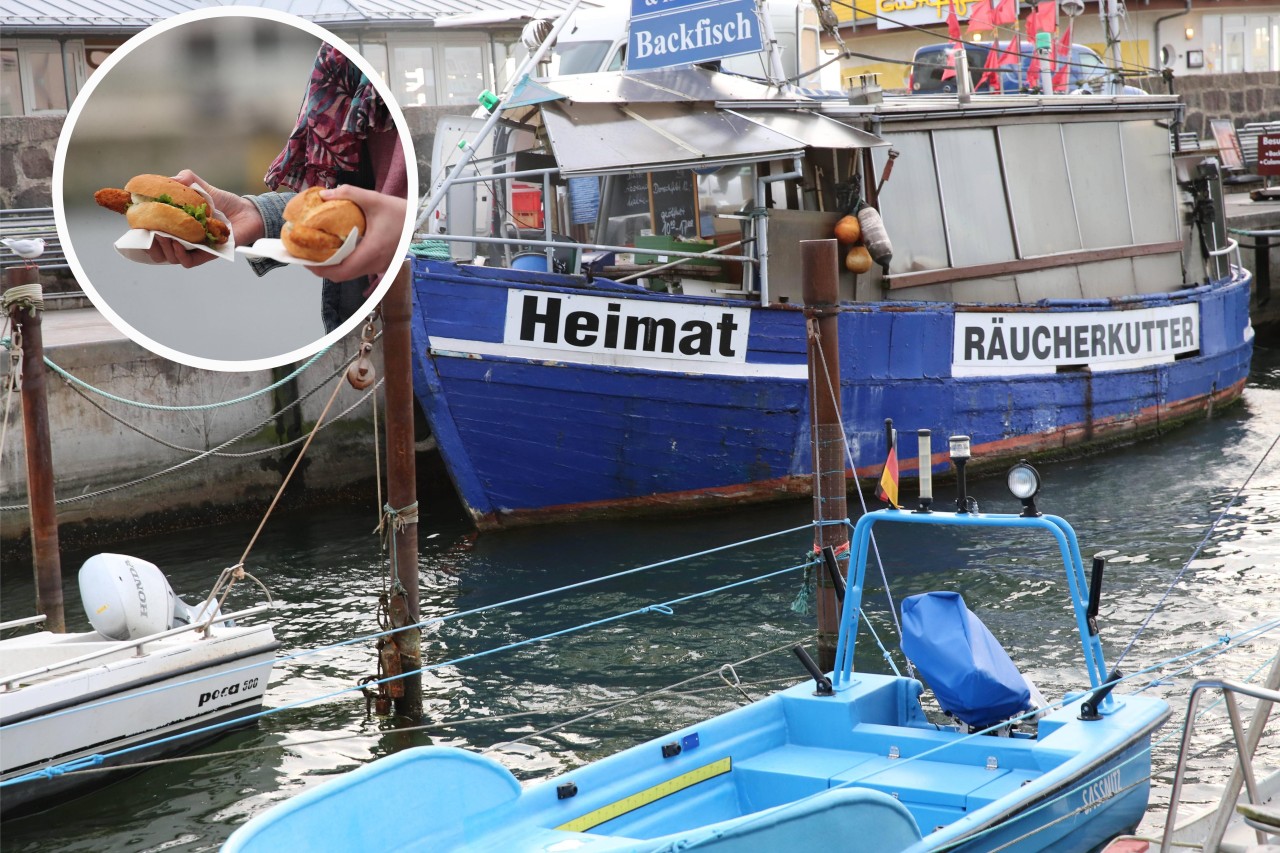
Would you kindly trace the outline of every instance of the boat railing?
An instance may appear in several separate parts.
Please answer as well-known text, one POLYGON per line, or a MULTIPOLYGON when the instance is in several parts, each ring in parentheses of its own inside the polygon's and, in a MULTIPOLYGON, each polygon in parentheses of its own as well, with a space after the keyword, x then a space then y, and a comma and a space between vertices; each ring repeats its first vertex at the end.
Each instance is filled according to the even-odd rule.
POLYGON ((1220 257, 1232 254, 1234 253, 1235 266, 1242 269, 1243 265, 1240 253, 1239 244, 1235 239, 1228 238, 1226 245, 1219 249, 1207 251, 1210 257, 1220 257))
MULTIPOLYGON (((1252 757, 1272 704, 1280 701, 1280 690, 1256 686, 1225 679, 1203 679, 1196 682, 1191 691, 1184 730, 1174 773, 1162 842, 1162 850, 1172 850, 1179 800, 1195 722, 1197 708, 1202 692, 1217 689, 1222 691, 1233 734, 1238 764, 1237 772, 1242 778, 1251 803, 1259 803, 1258 788, 1252 766, 1252 757), (1247 736, 1242 729, 1240 712, 1235 699, 1237 694, 1257 699, 1259 704, 1254 713, 1254 721, 1247 736)), ((1234 804, 1239 782, 1234 786, 1229 783, 1223 795, 1217 819, 1225 827, 1225 817, 1221 811, 1234 804)), ((1265 835, 1259 830, 1258 843, 1265 843, 1265 835)))
POLYGON ((193 631, 207 631, 212 625, 262 614, 273 609, 274 605, 264 604, 227 614, 216 614, 210 618, 131 640, 111 641, 111 646, 61 661, 3 677, 0 681, 0 687, 5 691, 12 690, 22 682, 64 669, 73 668, 100 658, 118 654, 123 650, 134 649, 136 657, 141 657, 145 645, 193 631))
MULTIPOLYGON (((431 239, 482 244, 515 245, 555 248, 570 247, 591 251, 600 251, 633 253, 638 251, 637 247, 587 243, 539 240, 534 239, 486 237, 464 235, 432 234, 431 239)), ((724 260, 747 262, 757 262, 755 258, 743 255, 727 255, 722 252, 742 245, 742 240, 721 247, 701 252, 689 252, 665 249, 657 250, 638 250, 643 251, 656 252, 662 255, 684 259, 699 259, 716 258, 724 260)), ((651 274, 655 269, 646 268, 643 274, 651 274)))
MULTIPOLYGON (((555 240, 549 217, 543 228, 545 240, 440 233, 423 234, 431 239, 454 242, 543 248, 547 251, 549 270, 554 248, 562 248, 623 253, 633 253, 644 250, 637 247, 555 240)), ((676 266, 684 259, 706 259, 712 257, 724 260, 755 264, 760 260, 752 255, 728 255, 723 253, 745 244, 741 240, 703 252, 685 252, 662 248, 660 255, 679 259, 626 276, 623 281, 652 274, 676 266)), ((494 172, 451 178, 449 185, 480 183, 489 183, 498 180, 539 178, 543 183, 544 198, 550 197, 550 180, 561 172, 556 166, 507 172, 494 172)))
POLYGON ((0 623, 0 631, 31 625, 43 622, 47 619, 46 613, 34 616, 7 621, 0 623))

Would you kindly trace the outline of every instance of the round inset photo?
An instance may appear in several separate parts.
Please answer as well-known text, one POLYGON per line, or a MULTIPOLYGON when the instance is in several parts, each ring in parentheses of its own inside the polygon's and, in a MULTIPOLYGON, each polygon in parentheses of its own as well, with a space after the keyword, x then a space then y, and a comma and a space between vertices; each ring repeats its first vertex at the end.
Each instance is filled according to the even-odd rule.
POLYGON ((345 43, 310 22, 269 9, 209 8, 177 16, 139 34, 124 45, 92 76, 71 109, 58 144, 53 179, 55 216, 70 266, 96 307, 125 334, 153 352, 200 369, 261 370, 305 358, 348 333, 372 311, 403 262, 410 240, 417 179, 412 143, 398 105, 371 65, 345 43))

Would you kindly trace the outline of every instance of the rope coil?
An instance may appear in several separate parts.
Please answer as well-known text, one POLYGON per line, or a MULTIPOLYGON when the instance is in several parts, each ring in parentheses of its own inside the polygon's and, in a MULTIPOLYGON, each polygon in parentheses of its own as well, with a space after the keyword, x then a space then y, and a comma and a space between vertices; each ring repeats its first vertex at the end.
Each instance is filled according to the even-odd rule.
POLYGON ((0 298, 0 303, 7 314, 14 307, 25 309, 33 315, 44 309, 44 302, 42 286, 38 283, 13 286, 6 290, 0 298))

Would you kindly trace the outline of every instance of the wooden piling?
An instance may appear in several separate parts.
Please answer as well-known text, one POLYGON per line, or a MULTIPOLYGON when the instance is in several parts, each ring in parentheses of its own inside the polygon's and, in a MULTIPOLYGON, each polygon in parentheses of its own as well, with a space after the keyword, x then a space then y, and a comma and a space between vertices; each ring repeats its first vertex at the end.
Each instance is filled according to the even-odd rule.
MULTIPOLYGON (((29 301, 19 299, 8 303, 14 337, 20 338, 22 359, 21 376, 21 393, 33 559, 35 575, 37 612, 46 616, 44 629, 58 633, 65 633, 65 623, 46 386, 46 374, 43 359, 42 325, 39 310, 29 301)), ((38 268, 16 267, 5 271, 3 287, 7 296, 12 288, 39 284, 38 268)))
MULTIPOLYGON (((382 302, 385 341, 384 349, 387 467, 389 506, 401 514, 401 523, 396 529, 394 558, 398 583, 389 603, 391 624, 397 628, 416 624, 419 620, 419 601, 416 469, 414 438, 414 403, 412 383, 412 346, 411 335, 412 303, 410 266, 405 262, 382 302)), ((422 717, 421 666, 421 630, 415 627, 396 633, 393 637, 399 649, 402 671, 416 673, 403 679, 403 694, 394 698, 395 713, 416 721, 422 717)))
MULTIPOLYGON (((814 547, 817 552, 827 545, 834 547, 838 555, 846 556, 850 533, 843 522, 847 517, 845 462, 845 441, 839 419, 841 403, 838 327, 838 242, 833 239, 801 241, 803 294, 809 339, 808 354, 812 433, 814 518, 816 523, 814 547)), ((839 610, 832 581, 824 571, 817 571, 818 664, 824 673, 833 670, 839 622, 839 610)))

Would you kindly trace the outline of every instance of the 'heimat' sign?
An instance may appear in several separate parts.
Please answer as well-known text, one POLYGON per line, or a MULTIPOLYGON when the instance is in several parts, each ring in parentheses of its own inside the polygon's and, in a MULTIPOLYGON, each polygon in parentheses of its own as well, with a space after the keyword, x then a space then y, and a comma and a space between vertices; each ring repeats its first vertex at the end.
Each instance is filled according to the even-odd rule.
POLYGON ((582 353, 592 353, 698 361, 745 362, 750 322, 750 309, 589 296, 572 294, 512 290, 508 294, 503 344, 582 353))

